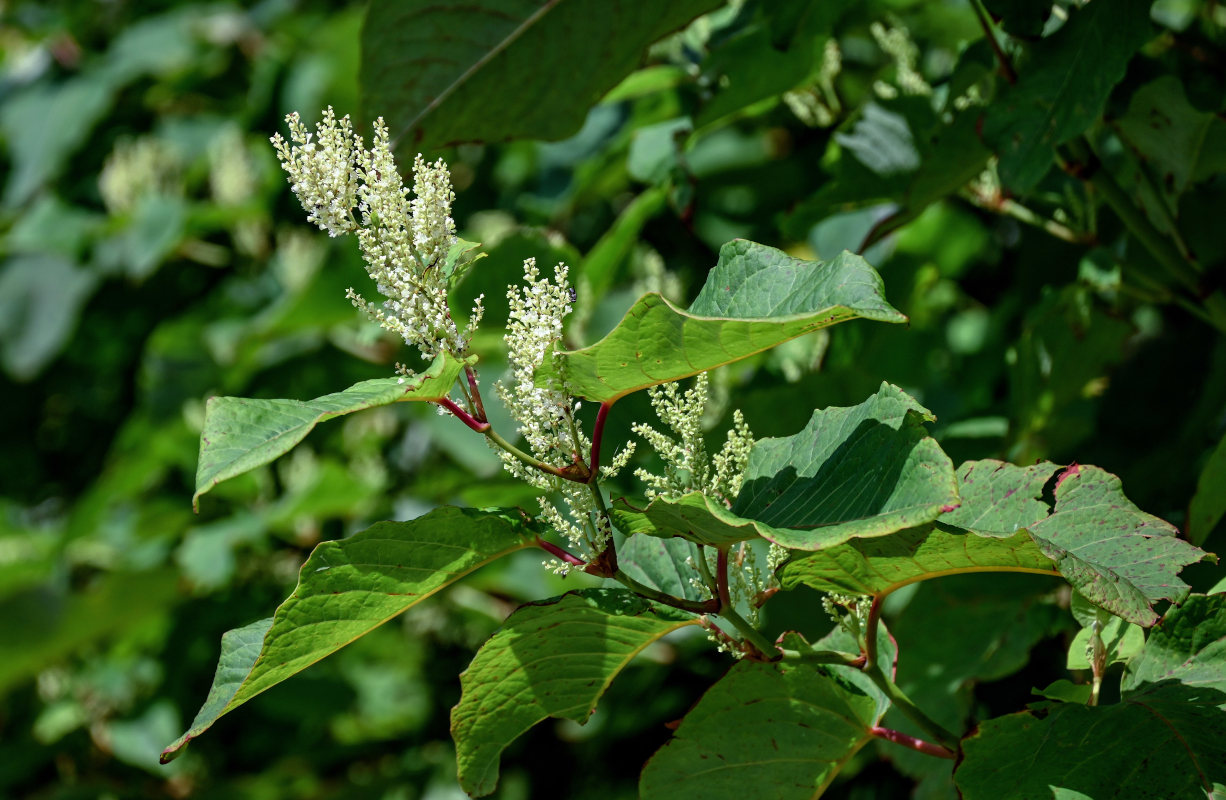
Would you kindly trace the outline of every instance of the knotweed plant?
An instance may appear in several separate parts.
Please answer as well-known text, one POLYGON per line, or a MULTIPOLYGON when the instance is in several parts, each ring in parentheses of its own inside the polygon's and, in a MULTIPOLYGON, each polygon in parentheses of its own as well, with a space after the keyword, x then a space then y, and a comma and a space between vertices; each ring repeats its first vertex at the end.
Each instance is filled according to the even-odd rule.
MULTIPOLYGON (((1084 639, 1072 648, 1093 675, 1077 695, 1082 706, 1095 706, 1109 661, 1103 633, 1109 624, 1153 627, 1162 617, 1153 604, 1188 597, 1178 571, 1208 556, 1127 500, 1117 478, 1093 466, 969 461, 957 468, 925 428, 935 417, 914 398, 888 382, 857 406, 815 409, 803 429, 787 437, 755 439, 740 410, 720 443, 704 427, 712 400, 708 370, 753 358, 792 339, 851 319, 894 324, 907 319, 885 300, 882 279, 863 258, 848 253, 817 263, 747 240, 727 243, 694 301, 684 310, 658 292, 644 293, 606 337, 583 348, 565 350, 563 332, 576 298, 570 266, 524 261, 522 282, 508 287, 505 344, 510 373, 492 388, 515 422, 515 431, 496 430, 486 409, 472 340, 484 308, 478 296, 462 329, 449 302, 464 270, 481 268, 452 218, 454 195, 446 164, 415 157, 410 186, 401 178, 387 125, 376 120, 369 148, 348 120, 328 109, 312 132, 295 113, 272 142, 309 221, 333 236, 354 235, 382 301, 347 292, 352 303, 422 356, 429 366, 367 381, 312 401, 211 399, 202 434, 196 500, 219 482, 279 458, 323 419, 396 402, 427 402, 487 439, 508 473, 539 492, 538 507, 502 509, 439 508, 410 521, 380 523, 347 539, 321 544, 302 567, 298 587, 273 616, 227 633, 214 689, 190 729, 162 755, 168 761, 224 714, 496 558, 534 548, 552 572, 595 575, 603 583, 523 606, 481 648, 461 680, 462 698, 451 714, 461 786, 475 796, 495 791, 500 751, 528 727, 551 716, 585 722, 609 682, 641 649, 681 628, 696 627, 737 659, 644 769, 642 796, 817 796, 859 749, 874 739, 936 758, 974 763, 969 719, 947 728, 904 694, 896 681, 897 645, 882 624, 883 603, 895 590, 957 573, 1008 571, 1065 578, 1084 607, 1084 639), (770 631, 766 606, 800 585, 820 591, 834 631, 770 631), (605 455, 605 426, 619 398, 646 390, 657 420, 632 420, 636 439, 605 455), (605 490, 632 463, 641 490, 622 498, 605 490), (908 718, 911 733, 881 725, 891 709, 908 718), (582 404, 598 407, 589 430, 582 404)), ((1139 676, 1122 690, 1127 698, 1179 703, 1139 676)), ((873 31, 902 67, 912 68, 906 40, 886 30, 873 31)), ((1152 674, 1166 679, 1175 660, 1165 651, 1154 654, 1152 674)), ((1167 613, 1167 630, 1180 628, 1177 606, 1167 613)))

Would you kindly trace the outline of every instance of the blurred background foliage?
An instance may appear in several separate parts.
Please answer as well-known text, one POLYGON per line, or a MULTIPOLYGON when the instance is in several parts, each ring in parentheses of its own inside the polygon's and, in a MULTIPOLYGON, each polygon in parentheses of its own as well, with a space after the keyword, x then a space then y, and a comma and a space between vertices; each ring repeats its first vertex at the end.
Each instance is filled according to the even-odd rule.
MULTIPOLYGON (((372 292, 352 240, 331 240, 304 223, 266 139, 293 109, 312 121, 326 104, 367 123, 396 109, 363 108, 360 83, 365 6, 286 0, 250 4, 14 1, 0 5, 0 175, 0 745, 0 796, 30 798, 447 798, 459 796, 447 724, 460 670, 514 606, 575 587, 545 572, 531 553, 503 561, 256 700, 166 768, 156 755, 186 727, 209 686, 221 632, 267 615, 289 592, 310 547, 384 519, 409 519, 438 504, 529 505, 532 493, 503 477, 481 438, 421 407, 380 407, 322 428, 280 463, 219 486, 192 515, 195 457, 205 398, 217 394, 309 399, 391 371, 405 355, 343 299, 348 285, 372 292)), ((1004 84, 974 7, 966 1, 778 2, 719 7, 651 46, 641 66, 592 104, 562 97, 583 124, 566 139, 434 147, 451 164, 460 234, 489 252, 460 288, 457 309, 484 291, 489 309, 478 346, 487 380, 499 374, 503 298, 524 257, 573 265, 579 286, 570 344, 595 341, 648 289, 687 303, 724 241, 743 236, 813 259, 862 248, 911 326, 839 326, 716 374, 715 437, 737 404, 758 437, 795 433, 817 406, 856 404, 888 379, 938 414, 937 436, 956 461, 973 458, 1093 463, 1119 475, 1136 504, 1175 523, 1208 550, 1222 550, 1219 497, 1226 494, 1226 341, 1083 179, 1047 168, 1017 193, 981 143, 981 114, 1004 84)), ((1153 24, 1097 118, 1086 123, 1098 154, 1143 215, 1186 248, 1220 287, 1226 195, 1226 9, 1212 0, 1162 0, 1145 9, 1153 24)), ((890 601, 902 688, 947 724, 1016 710, 1065 671, 1065 651, 1077 627, 1056 581, 998 575, 945 580, 901 590, 890 601)), ((633 797, 640 766, 726 664, 695 638, 658 644, 616 681, 591 723, 541 725, 507 751, 498 797, 633 797)), ((835 797, 952 797, 948 766, 887 746, 860 752, 831 791, 835 797)), ((1070 14, 1069 6, 991 0, 1023 73, 1070 14)), ((770 627, 820 636, 829 625, 814 593, 767 607, 770 627)), ((623 442, 648 403, 635 395, 618 404, 606 435, 623 442)), ((1201 592, 1213 581, 1211 567, 1184 573, 1201 592)))

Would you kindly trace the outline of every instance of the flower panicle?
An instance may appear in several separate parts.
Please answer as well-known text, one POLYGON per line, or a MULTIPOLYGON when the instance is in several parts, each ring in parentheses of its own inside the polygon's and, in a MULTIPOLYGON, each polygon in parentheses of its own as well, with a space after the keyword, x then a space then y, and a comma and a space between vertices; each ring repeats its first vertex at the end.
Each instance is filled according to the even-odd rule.
POLYGON ((279 132, 271 138, 292 189, 312 222, 332 236, 356 234, 367 270, 385 300, 380 304, 371 303, 350 288, 346 297, 372 319, 416 348, 428 362, 444 351, 459 357, 466 355, 480 315, 480 297, 465 331, 458 330, 447 303, 448 277, 443 265, 457 239, 451 208, 455 198, 447 166, 441 159, 429 164, 419 153, 414 162, 412 191, 404 185, 393 154, 389 131, 382 117, 376 121, 369 151, 360 135, 355 134, 348 116, 338 118, 329 106, 312 134, 295 111, 286 117, 290 135, 288 142, 279 132))

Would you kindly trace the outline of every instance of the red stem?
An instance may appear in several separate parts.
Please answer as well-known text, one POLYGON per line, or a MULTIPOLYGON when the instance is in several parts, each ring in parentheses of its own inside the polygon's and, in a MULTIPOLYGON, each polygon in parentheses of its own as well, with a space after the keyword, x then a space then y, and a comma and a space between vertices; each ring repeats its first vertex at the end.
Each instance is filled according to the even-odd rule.
POLYGON ((474 406, 475 418, 480 422, 484 423, 488 421, 479 390, 478 385, 477 376, 471 366, 466 366, 465 371, 472 401, 474 406))
POLYGON ((604 429, 608 414, 613 401, 606 401, 601 403, 594 425, 593 431, 591 452, 589 462, 590 476, 588 482, 593 483, 599 479, 599 461, 604 429))
MULTIPOLYGON (((728 582, 728 557, 726 548, 717 548, 716 580, 718 597, 720 604, 721 610, 732 607, 730 598, 728 582)), ((699 556, 702 557, 701 551, 699 556)))
POLYGON ((871 735, 900 745, 934 757, 949 759, 955 759, 955 754, 941 745, 929 742, 892 729, 875 726, 870 729, 871 735))
POLYGON ((537 536, 536 542, 538 546, 564 562, 575 566, 582 567, 586 566, 586 562, 575 556, 559 546, 538 537, 537 536))
POLYGON ((881 611, 882 595, 874 595, 865 626, 865 662, 866 668, 871 668, 876 665, 878 657, 878 649, 877 636, 881 611))
POLYGON ((489 430, 491 426, 488 422, 480 421, 475 418, 448 398, 443 398, 434 402, 445 408, 469 427, 476 432, 484 434, 489 430))

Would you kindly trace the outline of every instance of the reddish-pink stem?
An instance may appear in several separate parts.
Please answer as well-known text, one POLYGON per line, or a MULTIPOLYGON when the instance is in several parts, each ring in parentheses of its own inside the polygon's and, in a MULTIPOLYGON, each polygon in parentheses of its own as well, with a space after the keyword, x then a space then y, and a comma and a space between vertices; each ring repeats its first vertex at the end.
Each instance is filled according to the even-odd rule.
POLYGON ((875 726, 870 729, 871 735, 938 758, 955 759, 955 753, 940 745, 926 741, 892 729, 875 726))
POLYGON ((728 581, 728 556, 726 548, 717 548, 716 581, 718 597, 722 611, 732 606, 729 590, 728 581))
POLYGON ((586 562, 575 556, 559 546, 538 537, 536 541, 538 546, 564 562, 575 566, 582 567, 586 566, 586 562))
POLYGON ((465 370, 469 391, 475 411, 475 418, 480 422, 484 423, 488 421, 481 397, 476 374, 471 366, 466 366, 465 370))
POLYGON ((593 483, 599 479, 599 471, 600 455, 604 429, 608 414, 613 401, 602 402, 598 411, 593 430, 589 469, 590 469, 589 483, 593 483))
POLYGON ((480 421, 475 418, 448 398, 443 398, 434 402, 445 408, 469 427, 476 432, 484 434, 491 428, 490 423, 480 421))

